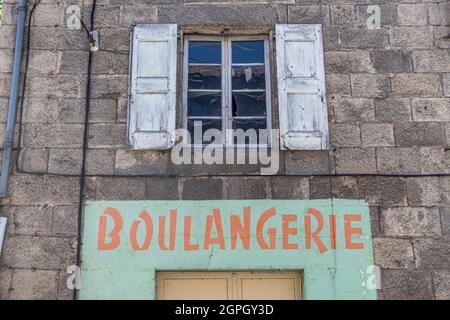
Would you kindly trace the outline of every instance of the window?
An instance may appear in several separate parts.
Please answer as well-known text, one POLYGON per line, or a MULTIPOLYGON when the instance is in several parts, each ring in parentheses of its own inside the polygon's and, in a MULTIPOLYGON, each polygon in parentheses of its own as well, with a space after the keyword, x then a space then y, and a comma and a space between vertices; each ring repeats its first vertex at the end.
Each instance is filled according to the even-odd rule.
POLYGON ((183 113, 183 128, 190 130, 194 145, 202 146, 204 141, 195 141, 195 131, 201 138, 208 129, 217 129, 206 144, 213 142, 233 146, 237 145, 262 146, 272 141, 271 92, 269 53, 276 52, 277 77, 274 84, 277 88, 278 96, 276 108, 279 128, 280 149, 285 150, 329 150, 328 114, 326 96, 322 25, 300 25, 294 24, 276 25, 274 29, 276 35, 274 45, 269 48, 269 35, 249 36, 196 36, 192 35, 184 36, 183 69, 183 81, 179 84, 177 65, 179 60, 178 35, 178 26, 174 24, 150 24, 136 26, 133 31, 130 70, 128 123, 128 140, 134 149, 169 150, 177 144, 176 120, 177 114, 183 113), (258 139, 238 141, 234 135, 236 129, 259 131, 258 139), (182 89, 182 96, 176 93, 182 89), (182 101, 177 101, 179 96, 183 97, 182 101))
POLYGON ((268 131, 271 127, 270 88, 270 72, 268 58, 268 38, 264 36, 242 37, 232 36, 216 37, 202 36, 204 37, 188 36, 185 39, 184 76, 184 127, 188 129, 191 136, 191 143, 197 146, 214 142, 229 145, 235 145, 242 144, 233 133, 236 130, 241 129, 245 132, 250 129, 254 129, 256 134, 255 139, 246 138, 245 145, 267 144, 269 138, 268 131), (202 141, 202 136, 209 129, 216 129, 221 132, 220 141, 202 141))
POLYGON ((160 300, 301 300, 301 276, 299 272, 211 272, 157 272, 157 299, 160 300))

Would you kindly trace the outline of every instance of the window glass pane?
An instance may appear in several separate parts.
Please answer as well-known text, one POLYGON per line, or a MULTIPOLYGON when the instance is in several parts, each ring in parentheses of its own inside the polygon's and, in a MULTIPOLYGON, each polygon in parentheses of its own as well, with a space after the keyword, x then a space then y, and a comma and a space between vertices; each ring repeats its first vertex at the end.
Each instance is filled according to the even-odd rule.
MULTIPOLYGON (((188 119, 188 129, 191 135, 191 143, 196 144, 202 144, 203 137, 206 131, 210 129, 216 129, 222 131, 222 119, 188 119), (197 126, 197 132, 201 126, 202 137, 194 137, 194 133, 197 126)), ((203 144, 210 144, 214 142, 217 143, 222 143, 222 137, 220 133, 220 140, 215 141, 214 137, 209 141, 203 142, 203 144)), ((207 140, 209 139, 204 139, 207 140)))
POLYGON ((222 97, 221 93, 203 92, 188 92, 188 116, 222 116, 222 97))
POLYGON ((232 90, 255 89, 265 89, 265 66, 261 65, 262 66, 232 66, 232 90))
POLYGON ((265 63, 264 54, 264 40, 259 40, 257 41, 232 41, 232 63, 265 63))
POLYGON ((266 108, 266 92, 233 92, 232 97, 232 117, 253 116, 266 116, 267 113, 266 108))
POLYGON ((189 63, 210 64, 221 64, 222 57, 221 50, 221 42, 203 41, 189 41, 189 63))
POLYGON ((221 89, 221 66, 201 65, 197 65, 193 66, 189 66, 189 76, 188 74, 189 81, 188 85, 190 89, 221 89))
MULTIPOLYGON (((257 143, 267 144, 268 139, 267 130, 262 130, 267 128, 267 121, 264 117, 264 119, 233 119, 233 130, 242 129, 246 133, 245 144, 255 144, 255 138, 257 143), (248 131, 252 129, 256 132, 248 131)), ((234 132, 235 135, 234 140, 234 144, 242 144, 243 138, 239 139, 236 132, 234 132)))

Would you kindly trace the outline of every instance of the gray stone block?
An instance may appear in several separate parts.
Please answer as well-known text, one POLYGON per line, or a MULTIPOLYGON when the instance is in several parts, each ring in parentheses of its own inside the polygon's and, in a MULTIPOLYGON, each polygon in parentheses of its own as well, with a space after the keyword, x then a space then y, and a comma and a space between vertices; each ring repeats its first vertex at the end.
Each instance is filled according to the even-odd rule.
POLYGON ((431 174, 435 173, 440 174, 450 174, 450 150, 444 148, 434 147, 430 148, 426 147, 420 149, 421 158, 422 172, 426 174, 431 174))
POLYGON ((446 96, 450 96, 450 73, 447 73, 442 75, 442 80, 444 95, 446 96))
POLYGON ((372 58, 374 67, 377 72, 384 73, 394 73, 407 72, 412 71, 412 64, 411 59, 408 53, 404 51, 400 50, 376 50, 372 52, 372 58))
POLYGON ((65 6, 59 3, 53 3, 43 3, 39 6, 36 7, 33 17, 33 26, 45 26, 54 27, 63 26, 65 10, 65 6))
POLYGON ((352 94, 355 97, 366 97, 381 98, 386 97, 390 95, 391 91, 390 77, 388 75, 378 74, 352 74, 350 77, 351 80, 352 94))
POLYGON ((148 5, 129 5, 120 7, 120 25, 123 27, 129 27, 133 25, 145 23, 154 23, 158 22, 158 8, 157 6, 146 4, 148 5))
POLYGON ((116 177, 112 178, 110 177, 104 178, 96 178, 95 185, 96 192, 95 197, 96 200, 146 200, 146 182, 145 178, 141 178, 131 177, 132 178, 116 177))
POLYGON ((340 148, 334 153, 335 161, 335 165, 336 173, 343 174, 370 174, 377 173, 376 159, 375 154, 375 148, 340 148))
POLYGON ((91 94, 93 98, 110 99, 117 99, 121 97, 126 97, 128 94, 128 77, 124 75, 97 75, 92 77, 92 87, 91 94))
POLYGON ((434 299, 433 287, 431 274, 427 271, 421 270, 395 270, 390 269, 386 270, 382 270, 382 287, 381 298, 387 300, 430 300, 434 299))
POLYGON ((450 270, 443 270, 441 271, 435 271, 433 274, 433 279, 435 290, 435 296, 437 300, 450 300, 450 270))
POLYGON ((410 207, 408 208, 390 208, 382 210, 382 217, 384 232, 387 236, 396 237, 438 237, 442 235, 439 209, 433 208, 414 208, 410 207))
POLYGON ((444 208, 440 208, 441 220, 442 231, 443 235, 448 236, 450 236, 450 207, 442 207, 444 208))
POLYGON ((419 178, 410 178, 406 179, 407 190, 408 194, 408 201, 409 205, 414 206, 444 206, 450 204, 450 179, 447 177, 423 177, 419 178))
POLYGON ((415 254, 415 258, 416 268, 421 269, 448 269, 450 262, 450 238, 444 238, 437 239, 417 239, 413 242, 415 254))
POLYGON ((130 45, 130 36, 131 32, 129 28, 103 28, 101 34, 102 38, 101 39, 101 44, 102 50, 111 51, 119 51, 128 52, 130 45))
POLYGON ((288 19, 289 23, 314 24, 321 24, 325 26, 330 25, 330 14, 328 6, 310 5, 304 5, 302 6, 288 6, 288 19))
POLYGON ((225 181, 225 189, 224 199, 264 199, 268 198, 270 191, 267 178, 255 178, 233 177, 225 178, 224 183, 225 181))
POLYGON ((10 298, 10 290, 11 286, 13 269, 7 268, 0 268, 0 299, 3 300, 9 300, 10 298))
POLYGON ((333 122, 330 126, 330 137, 331 145, 335 147, 348 147, 361 146, 361 135, 360 128, 358 124, 333 124, 333 122))
POLYGON ((429 24, 438 26, 445 25, 450 25, 450 16, 449 18, 450 10, 450 6, 449 4, 445 2, 440 2, 442 3, 429 3, 428 6, 428 14, 429 24))
POLYGON ((332 106, 334 111, 335 117, 336 122, 362 122, 373 121, 375 118, 374 103, 373 99, 351 98, 337 98, 333 99, 329 102, 332 106))
POLYGON ((420 156, 419 148, 414 147, 408 148, 397 147, 393 148, 377 148, 377 166, 380 173, 387 174, 421 174, 420 156))
POLYGON ((422 50, 418 51, 412 51, 412 58, 415 72, 437 72, 435 73, 444 72, 450 72, 450 55, 448 50, 422 50))
POLYGON ((32 50, 30 54, 29 66, 28 71, 29 74, 38 73, 43 73, 47 74, 57 72, 58 61, 59 57, 57 52, 53 51, 45 50, 32 50))
POLYGON ((75 239, 68 238, 41 236, 17 236, 6 238, 4 244, 0 261, 1 265, 14 268, 29 269, 43 269, 47 270, 58 269, 65 269, 70 265, 74 263, 76 243, 75 239))
POLYGON ((325 63, 327 72, 336 73, 372 73, 375 71, 372 65, 370 57, 370 52, 362 50, 354 50, 350 51, 329 51, 325 52, 325 63))
POLYGON ((332 197, 338 199, 358 199, 358 190, 357 179, 353 177, 332 177, 332 197))
POLYGON ((309 179, 305 177, 286 177, 278 176, 276 177, 270 177, 271 195, 272 199, 308 199, 309 195, 309 179))
POLYGON ((374 250, 375 264, 381 268, 395 269, 402 268, 414 268, 414 256, 413 249, 411 241, 406 239, 384 238, 374 238, 373 241, 374 250))
POLYGON ((154 151, 144 151, 122 150, 117 150, 115 164, 115 173, 118 175, 168 175, 168 163, 170 154, 166 152, 154 151))
POLYGON ((53 205, 48 206, 42 205, 44 206, 13 206, 9 207, 10 211, 14 218, 14 221, 10 221, 10 223, 14 223, 14 233, 17 235, 51 235, 51 230, 53 211, 53 205))
POLYGON ((368 29, 366 26, 359 28, 352 28, 346 26, 341 29, 340 36, 340 43, 342 48, 359 49, 377 48, 381 49, 387 47, 389 43, 389 37, 388 32, 384 28, 380 29, 372 30, 368 29))
POLYGON ((59 272, 54 270, 15 270, 12 283, 11 300, 55 300, 57 296, 59 272))
POLYGON ((301 151, 291 152, 289 151, 284 153, 285 159, 286 175, 293 175, 298 174, 302 175, 325 174, 330 172, 330 166, 329 151, 301 151))
POLYGON ((406 123, 398 124, 394 127, 396 142, 396 146, 441 146, 445 145, 445 137, 443 128, 442 124, 433 122, 427 123, 421 123, 418 122, 414 123, 406 123))
POLYGON ((315 177, 310 177, 309 182, 309 186, 310 192, 309 199, 328 199, 332 198, 332 189, 331 191, 332 183, 331 185, 332 178, 330 177, 323 177, 317 176, 315 177))
POLYGON ((411 100, 412 106, 412 113, 414 121, 432 122, 450 122, 450 98, 416 98, 411 100))
POLYGON ((218 178, 188 178, 183 181, 182 190, 182 199, 185 200, 213 200, 211 199, 219 200, 223 198, 223 180, 218 178))
POLYGON ((374 206, 370 206, 369 209, 370 214, 371 226, 372 237, 382 237, 380 212, 380 207, 374 206))
POLYGON ((77 236, 78 211, 78 207, 74 205, 71 206, 56 206, 53 211, 53 217, 52 222, 51 231, 53 235, 62 236, 77 236))
POLYGON ((359 194, 360 198, 368 201, 370 205, 383 206, 406 206, 407 202, 405 181, 403 178, 395 177, 359 177, 358 182, 359 194))
POLYGON ((53 148, 78 148, 82 146, 83 130, 83 126, 80 124, 45 124, 29 123, 24 125, 23 138, 23 146, 36 149, 55 147, 53 148))
MULTIPOLYGON (((350 76, 346 74, 337 74, 327 73, 326 77, 327 85, 327 93, 329 96, 347 97, 351 95, 350 78, 350 76)), ((331 97, 330 98, 327 100, 331 100, 331 97)), ((449 91, 450 93, 450 88, 449 91)))
POLYGON ((16 174, 11 176, 9 190, 10 197, 9 200, 11 205, 38 205, 61 204, 70 204, 75 203, 78 199, 79 189, 77 177, 68 177, 46 176, 32 175, 16 174))
POLYGON ((126 141, 126 135, 127 129, 125 124, 94 124, 90 126, 89 135, 89 148, 128 148, 126 141))
POLYGON ((397 48, 410 48, 425 49, 433 47, 434 41, 433 31, 433 27, 429 26, 420 26, 410 27, 400 26, 398 27, 392 27, 391 36, 390 42, 392 47, 397 48))
POLYGON ((75 98, 80 97, 82 90, 82 83, 81 78, 77 75, 70 74, 72 75, 33 75, 29 77, 29 94, 31 97, 52 98, 58 98, 62 97, 69 98, 75 98))
POLYGON ((427 25, 427 4, 399 4, 397 7, 399 25, 407 25, 411 26, 420 25, 427 25))
POLYGON ((61 55, 59 63, 59 67, 58 72, 61 74, 82 74, 86 73, 87 69, 88 60, 89 52, 85 51, 62 51, 60 55, 61 55))
POLYGON ((353 5, 337 5, 333 6, 330 6, 330 10, 331 22, 332 25, 345 26, 350 26, 354 24, 356 24, 356 13, 355 6, 353 5))
POLYGON ((19 169, 27 172, 42 173, 47 173, 48 153, 48 149, 40 149, 22 148, 19 154, 19 169))
POLYGON ((179 191, 179 179, 175 178, 166 178, 152 177, 146 179, 146 199, 151 200, 177 200, 180 198, 179 191))
POLYGON ((393 146, 395 145, 394 138, 394 134, 393 125, 389 123, 363 123, 361 126, 362 146, 366 147, 380 147, 393 146))

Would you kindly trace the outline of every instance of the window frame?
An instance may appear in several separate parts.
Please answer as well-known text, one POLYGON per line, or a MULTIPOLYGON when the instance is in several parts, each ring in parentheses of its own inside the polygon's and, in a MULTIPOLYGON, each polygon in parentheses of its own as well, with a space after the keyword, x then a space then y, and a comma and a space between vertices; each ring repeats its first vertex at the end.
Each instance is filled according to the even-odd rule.
MULTIPOLYGON (((188 129, 188 112, 188 88, 189 66, 189 41, 204 41, 221 42, 222 54, 221 70, 222 94, 222 142, 221 146, 228 148, 245 149, 245 148, 252 149, 264 147, 271 147, 272 143, 272 94, 270 56, 270 39, 269 34, 241 35, 232 34, 216 35, 200 35, 186 34, 183 36, 182 81, 183 129, 188 129), (264 46, 265 86, 266 100, 266 107, 267 143, 255 144, 234 144, 232 137, 232 130, 228 132, 228 129, 232 129, 232 125, 233 119, 231 111, 232 99, 232 41, 254 41, 256 40, 264 40, 264 46)), ((194 144, 188 141, 186 132, 183 138, 184 145, 196 148, 205 148, 206 145, 194 144)), ((194 118, 208 118, 206 117, 191 117, 194 118)), ((247 118, 259 118, 251 116, 247 118)), ((209 91, 203 89, 200 91, 209 91)))

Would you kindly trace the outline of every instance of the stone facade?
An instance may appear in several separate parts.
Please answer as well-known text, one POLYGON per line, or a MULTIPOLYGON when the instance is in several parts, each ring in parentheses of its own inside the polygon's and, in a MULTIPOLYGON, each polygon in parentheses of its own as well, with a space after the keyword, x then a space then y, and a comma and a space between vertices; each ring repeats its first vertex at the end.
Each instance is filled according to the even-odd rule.
MULTIPOLYGON (((450 34, 450 3, 445 0, 193 0, 99 0, 94 24, 101 34, 101 50, 94 55, 92 75, 92 111, 90 117, 86 196, 91 200, 190 199, 364 199, 370 203, 376 264, 383 270, 379 299, 450 299, 450 175, 450 133, 450 41, 444 38, 450 34), (278 23, 319 23, 323 25, 331 141, 331 151, 289 151, 281 153, 279 175, 268 177, 259 176, 259 167, 250 165, 222 166, 174 166, 169 152, 131 151, 126 142, 129 37, 134 23, 176 23, 181 27, 194 25, 272 27, 278 23), (381 10, 381 29, 367 29, 367 6, 377 4, 381 10)), ((2 201, 1 215, 10 218, 0 263, 0 299, 69 299, 72 293, 65 288, 66 267, 74 263, 76 248, 78 190, 82 143, 88 43, 82 31, 65 28, 65 10, 68 5, 79 5, 87 18, 92 0, 43 0, 36 10, 32 24, 31 53, 24 107, 20 141, 16 141, 18 165, 12 173, 8 197, 2 201)), ((0 135, 3 140, 10 81, 13 43, 18 1, 4 0, 4 15, 0 31, 0 135)), ((276 102, 274 106, 274 127, 278 126, 276 102)))

